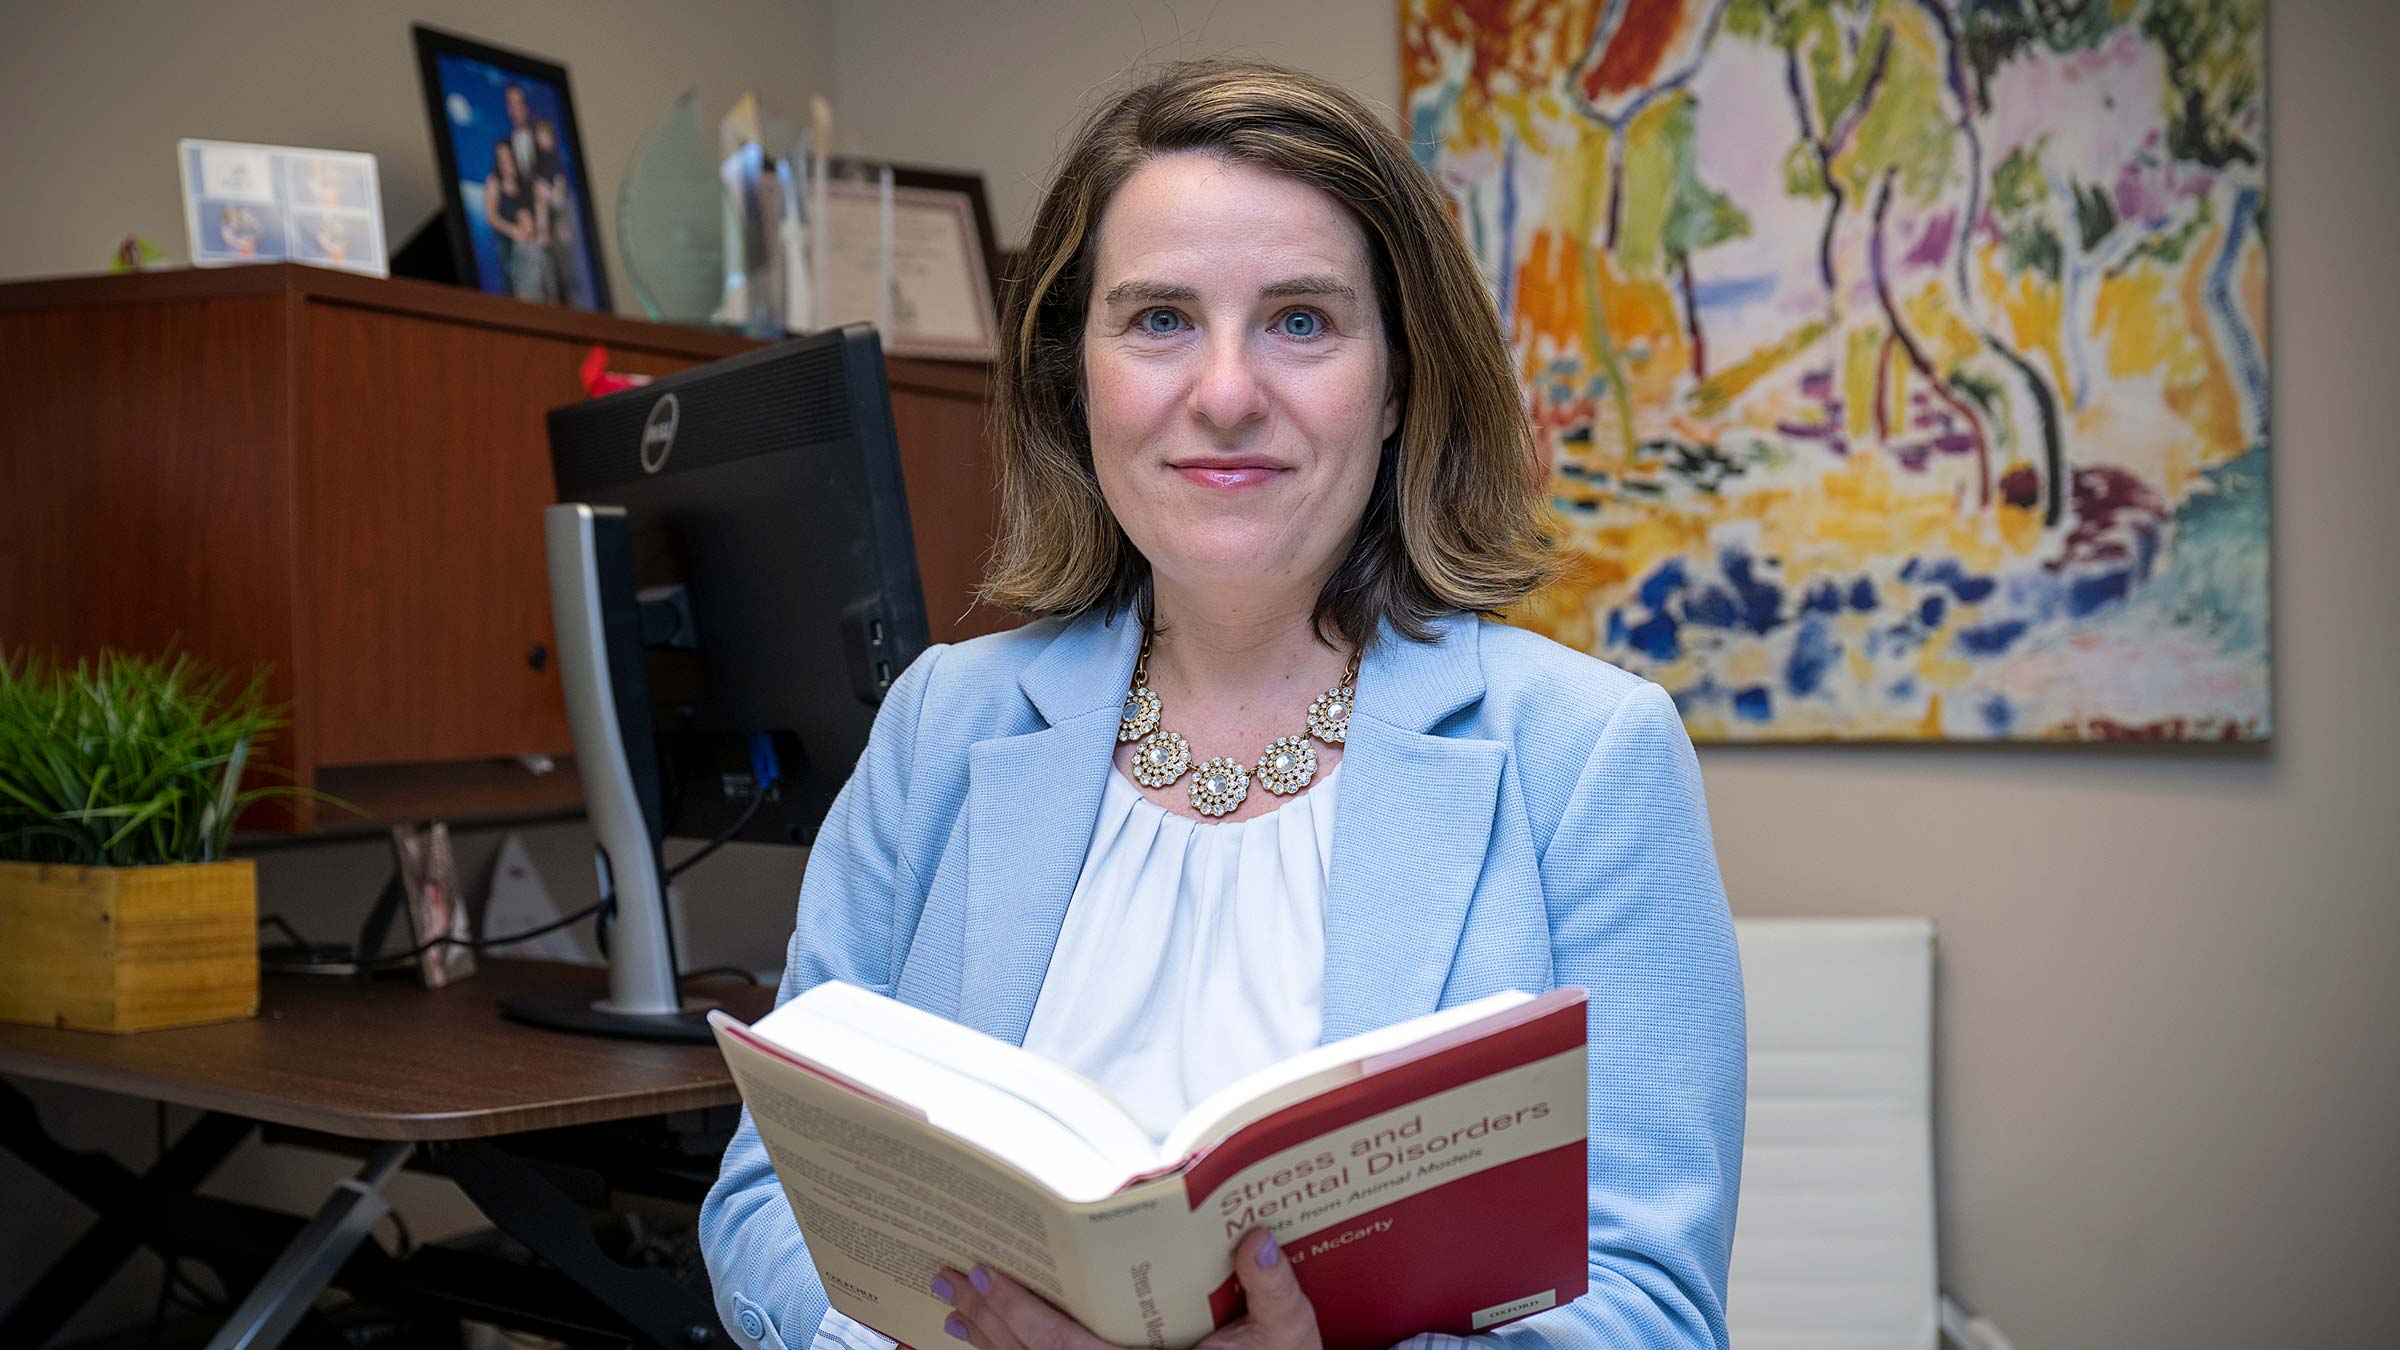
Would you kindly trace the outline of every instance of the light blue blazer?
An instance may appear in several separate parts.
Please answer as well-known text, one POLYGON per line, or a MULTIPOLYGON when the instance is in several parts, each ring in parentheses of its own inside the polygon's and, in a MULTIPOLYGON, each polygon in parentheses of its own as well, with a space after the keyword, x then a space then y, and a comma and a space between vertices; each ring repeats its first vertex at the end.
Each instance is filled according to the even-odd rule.
MULTIPOLYGON (((1473 1340, 1614 1349, 1726 1346, 1725 1293, 1744 1132, 1745 1022, 1736 945, 1715 859, 1695 754, 1663 689, 1525 631, 1457 614, 1437 622, 1438 641, 1414 644, 1388 631, 1365 652, 1344 756, 1326 898, 1323 1038, 1329 1041, 1500 991, 1578 985, 1590 990, 1589 1293, 1581 1299, 1473 1340)), ((1138 624, 1091 614, 931 649, 899 678, 882 706, 866 752, 827 817, 807 867, 779 997, 839 978, 1021 1044, 1095 826, 1138 642, 1138 624)), ((719 1313, 743 1345, 804 1350, 829 1306, 766 1154, 746 1114, 699 1219, 719 1313)))

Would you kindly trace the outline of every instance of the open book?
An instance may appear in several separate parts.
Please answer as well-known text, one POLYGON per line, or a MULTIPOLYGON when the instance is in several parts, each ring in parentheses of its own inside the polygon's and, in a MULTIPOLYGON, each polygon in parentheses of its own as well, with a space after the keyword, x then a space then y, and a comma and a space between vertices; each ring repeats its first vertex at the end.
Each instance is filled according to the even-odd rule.
POLYGON ((1501 994, 1317 1048, 1248 1076, 1199 1103, 1160 1142, 1092 1081, 1019 1048, 853 986, 828 982, 793 999, 751 1027, 717 1012, 709 1017, 835 1308, 907 1346, 942 1346, 948 1307, 928 1291, 938 1266, 1005 1272, 1116 1345, 1186 1348, 1241 1313, 1231 1249, 1252 1227, 1271 1227, 1314 1305, 1328 1347, 1382 1347, 1421 1331, 1472 1333, 1573 1300, 1587 1287, 1585 991, 1501 994))

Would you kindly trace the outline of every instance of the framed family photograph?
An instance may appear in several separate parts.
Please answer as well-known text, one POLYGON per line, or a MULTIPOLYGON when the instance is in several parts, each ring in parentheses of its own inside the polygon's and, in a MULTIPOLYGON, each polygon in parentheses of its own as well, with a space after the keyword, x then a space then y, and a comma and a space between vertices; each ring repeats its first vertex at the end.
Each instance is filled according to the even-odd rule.
POLYGON ((566 71, 557 64, 419 25, 412 29, 443 189, 450 242, 459 278, 487 292, 605 312, 612 306, 595 221, 588 160, 581 143, 566 71))

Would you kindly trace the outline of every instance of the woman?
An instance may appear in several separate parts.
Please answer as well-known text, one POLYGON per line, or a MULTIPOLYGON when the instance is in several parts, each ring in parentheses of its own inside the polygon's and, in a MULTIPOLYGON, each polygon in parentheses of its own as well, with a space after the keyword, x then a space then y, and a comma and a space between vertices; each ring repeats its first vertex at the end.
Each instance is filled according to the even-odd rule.
POLYGON ((494 143, 494 166, 486 181, 483 198, 486 223, 493 229, 510 294, 520 299, 543 300, 548 283, 549 257, 545 244, 543 218, 546 209, 527 176, 521 173, 513 148, 505 138, 494 143))
MULTIPOLYGON (((1015 631, 928 652, 899 679, 811 857, 781 994, 842 978, 1045 1053, 1102 1082, 1154 1129, 1230 1078, 1308 1046, 1511 988, 1587 987, 1590 996, 1590 1293, 1496 1334, 1509 1341, 1617 1347, 1726 1345, 1723 1299, 1738 1184, 1745 1055, 1738 964, 1690 746, 1665 692, 1590 658, 1478 617, 1518 601, 1550 576, 1529 432, 1496 315, 1437 191, 1400 142, 1346 92, 1276 66, 1214 62, 1179 66, 1093 115, 1042 203, 1008 308, 994 388, 1003 525, 985 594, 1039 620, 1015 631)), ((744 1345, 871 1344, 828 1306, 764 1151, 746 1121, 703 1210, 701 1231, 721 1311, 744 1345)), ((1091 1346, 1092 1337, 994 1271, 936 1274, 953 1335, 989 1350, 1091 1346)), ((1250 1310, 1210 1343, 1308 1350, 1318 1339, 1290 1265, 1263 1229, 1245 1237, 1234 1261, 1250 1310)))

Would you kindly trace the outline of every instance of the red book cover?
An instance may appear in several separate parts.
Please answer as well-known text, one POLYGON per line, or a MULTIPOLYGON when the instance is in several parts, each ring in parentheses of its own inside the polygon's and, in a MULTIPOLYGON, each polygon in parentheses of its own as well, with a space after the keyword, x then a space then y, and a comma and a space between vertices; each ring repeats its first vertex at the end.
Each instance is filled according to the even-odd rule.
MULTIPOLYGON (((1584 1083, 1585 1001, 1581 990, 1563 990, 1520 1008, 1521 1020, 1497 1030, 1484 1023, 1366 1065, 1364 1077, 1254 1123, 1196 1159, 1183 1174, 1188 1202, 1196 1212, 1213 1204, 1235 1238, 1254 1222, 1278 1227, 1279 1240, 1313 1306, 1328 1350, 1385 1346, 1423 1331, 1470 1334, 1571 1301, 1586 1291, 1588 1229, 1584 1083), (1220 1195, 1229 1181, 1263 1159, 1327 1137, 1345 1142, 1329 1151, 1336 1169, 1311 1174, 1322 1194, 1365 1195, 1341 1207, 1335 1221, 1286 1235, 1278 1221, 1287 1211, 1305 1216, 1310 1196, 1302 1183, 1297 1208, 1283 1204, 1293 1185, 1254 1197, 1220 1195), (1546 1067, 1556 1091, 1525 1091, 1509 1079, 1539 1078, 1546 1067), (1464 1096, 1436 1121, 1432 1102, 1464 1096), (1378 1186, 1388 1186, 1398 1198, 1373 1206, 1378 1186), (1408 1118, 1379 1131, 1370 1127, 1397 1114, 1408 1118)), ((1239 1286, 1230 1278, 1211 1295, 1220 1325, 1239 1314, 1239 1286)))

